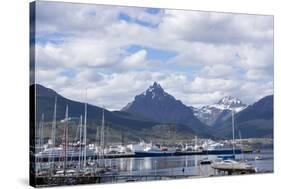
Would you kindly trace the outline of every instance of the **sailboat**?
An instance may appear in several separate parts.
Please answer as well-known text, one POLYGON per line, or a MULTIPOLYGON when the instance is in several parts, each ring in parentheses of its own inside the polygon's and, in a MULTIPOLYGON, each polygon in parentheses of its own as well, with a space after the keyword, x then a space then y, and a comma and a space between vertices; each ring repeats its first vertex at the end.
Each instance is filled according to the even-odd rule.
POLYGON ((102 108, 102 120, 100 129, 97 129, 97 133, 96 140, 97 138, 97 143, 95 151, 96 155, 96 161, 94 162, 90 162, 88 163, 92 169, 93 172, 92 173, 99 175, 116 175, 118 172, 118 168, 115 166, 108 165, 106 161, 105 160, 105 148, 106 144, 105 137, 105 108, 102 108))
POLYGON ((81 145, 82 141, 82 130, 83 124, 82 115, 80 115, 79 128, 79 149, 78 164, 78 168, 80 171, 81 167, 81 161, 82 157, 81 159, 82 149, 82 143, 81 145))
MULTIPOLYGON (((84 169, 87 165, 87 158, 86 160, 87 156, 87 151, 86 153, 87 149, 87 143, 86 145, 87 139, 87 102, 85 102, 85 110, 84 125, 84 135, 83 139, 84 147, 83 162, 83 167, 84 169)), ((87 98, 87 92, 86 94, 86 100, 87 98)))
POLYGON ((65 119, 64 130, 64 164, 63 168, 64 166, 64 172, 63 170, 64 175, 66 175, 67 165, 68 155, 67 157, 68 143, 68 104, 66 107, 65 119))
POLYGON ((82 115, 80 118, 80 134, 79 155, 79 159, 78 166, 80 170, 79 169, 79 174, 86 175, 91 175, 95 172, 94 171, 93 167, 89 166, 90 162, 87 161, 87 156, 93 155, 94 152, 88 148, 87 147, 87 104, 87 88, 86 91, 86 100, 84 108, 84 124, 82 124, 82 115), (84 145, 84 150, 82 145, 82 144, 84 145), (82 134, 83 136, 81 139, 82 134), (81 133, 83 132, 83 134, 81 133), (82 141, 83 139, 83 143, 82 141), (82 130, 83 128, 83 131, 82 130))
POLYGON ((70 154, 74 154, 73 153, 72 149, 71 152, 69 148, 68 129, 69 125, 68 123, 69 119, 68 112, 68 104, 66 107, 65 115, 65 119, 63 120, 64 126, 64 137, 63 154, 63 160, 64 158, 63 165, 63 169, 61 170, 56 171, 55 177, 56 176, 70 176, 75 174, 76 172, 76 170, 71 169, 70 170, 68 164, 69 166, 68 158, 70 154))
POLYGON ((236 161, 235 158, 235 146, 234 121, 234 110, 232 110, 232 145, 233 153, 231 158, 222 159, 211 164, 212 168, 216 170, 226 172, 230 175, 234 173, 242 173, 240 174, 249 173, 254 173, 256 172, 256 168, 249 164, 244 161, 236 161))
POLYGON ((51 136, 51 153, 49 153, 48 163, 49 165, 49 174, 52 175, 54 173, 55 169, 55 162, 54 164, 55 159, 54 155, 55 151, 56 141, 56 119, 57 103, 57 97, 56 95, 55 100, 54 110, 53 117, 52 127, 51 136))
POLYGON ((42 114, 41 117, 41 119, 39 123, 38 132, 37 129, 35 130, 37 138, 38 138, 36 145, 36 152, 35 156, 36 168, 36 174, 40 174, 40 173, 42 170, 43 165, 42 158, 39 157, 38 154, 43 151, 43 147, 44 143, 43 136, 44 118, 44 114, 42 114))

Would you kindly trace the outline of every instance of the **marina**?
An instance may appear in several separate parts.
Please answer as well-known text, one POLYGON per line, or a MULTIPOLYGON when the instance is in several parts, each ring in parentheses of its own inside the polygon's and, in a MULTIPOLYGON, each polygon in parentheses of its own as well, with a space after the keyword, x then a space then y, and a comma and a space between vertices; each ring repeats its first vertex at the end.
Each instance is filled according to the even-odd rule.
MULTIPOLYGON (((219 157, 216 155, 195 155, 191 156, 184 156, 162 157, 153 157, 137 158, 133 157, 129 158, 112 158, 106 159, 105 163, 111 167, 115 167, 116 171, 107 172, 101 175, 78 175, 78 174, 63 176, 38 176, 38 184, 41 182, 54 183, 54 177, 58 185, 65 177, 66 183, 71 184, 71 178, 76 178, 75 184, 98 183, 132 182, 134 181, 159 180, 181 178, 192 178, 216 176, 228 175, 228 172, 219 172, 213 169, 211 164, 202 165, 200 162, 207 159, 213 161, 214 161, 219 157)), ((241 160, 243 159, 256 168, 256 173, 269 173, 273 171, 273 153, 272 149, 264 149, 258 153, 254 153, 242 155, 243 154, 237 155, 236 160, 241 160), (256 155, 263 155, 263 160, 255 160, 256 155)))
POLYGON ((39 123, 38 142, 33 156, 35 160, 34 171, 36 186, 64 185, 96 183, 111 183, 156 180, 218 176, 223 175, 260 173, 272 172, 273 156, 272 150, 260 150, 256 153, 248 149, 244 154, 243 146, 238 144, 233 136, 233 140, 219 141, 214 141, 210 139, 199 139, 196 137, 187 143, 163 144, 141 141, 138 143, 105 145, 105 139, 104 135, 105 125, 105 120, 104 111, 102 111, 102 117, 101 130, 98 143, 93 143, 87 144, 87 103, 85 103, 85 108, 84 123, 82 115, 80 116, 79 123, 77 127, 77 140, 70 142, 68 136, 68 126, 70 118, 68 116, 68 106, 66 106, 65 115, 65 119, 60 122, 64 123, 62 141, 59 145, 55 145, 56 121, 56 109, 57 99, 55 99, 54 113, 53 117, 51 139, 46 143, 42 140, 44 123, 44 116, 43 114, 39 123))

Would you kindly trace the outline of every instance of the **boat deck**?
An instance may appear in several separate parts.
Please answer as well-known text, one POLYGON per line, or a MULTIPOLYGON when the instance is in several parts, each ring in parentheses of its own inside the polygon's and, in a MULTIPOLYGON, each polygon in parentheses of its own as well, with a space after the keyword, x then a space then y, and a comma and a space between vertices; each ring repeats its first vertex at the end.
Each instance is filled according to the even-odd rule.
POLYGON ((256 171, 254 167, 245 163, 240 162, 232 163, 224 163, 218 162, 220 163, 213 163, 211 166, 211 167, 219 172, 227 173, 228 175, 237 174, 244 174, 255 173, 256 171))

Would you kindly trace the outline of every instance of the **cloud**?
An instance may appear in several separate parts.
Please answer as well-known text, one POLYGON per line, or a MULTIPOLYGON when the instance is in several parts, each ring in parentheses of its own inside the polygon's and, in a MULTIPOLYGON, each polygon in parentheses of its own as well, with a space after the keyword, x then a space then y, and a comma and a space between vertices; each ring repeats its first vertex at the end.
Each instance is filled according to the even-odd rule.
POLYGON ((261 42, 271 41, 273 32, 273 17, 260 15, 231 14, 227 13, 202 12, 198 11, 170 10, 166 10, 165 13, 162 24, 160 26, 164 33, 168 35, 171 31, 174 39, 180 39, 188 41, 210 43, 215 44, 219 43, 228 44, 235 44, 252 42, 256 43, 261 42), (171 28, 169 27, 174 26, 171 28))
POLYGON ((104 29, 107 24, 117 19, 116 17, 118 14, 118 8, 110 10, 108 6, 98 5, 100 6, 90 6, 86 4, 77 4, 58 2, 37 2, 36 13, 36 28, 39 35, 42 34, 42 35, 52 33, 63 33, 75 35, 79 35, 84 32, 93 31, 104 29))
POLYGON ((189 91, 197 93, 208 93, 219 91, 227 91, 236 89, 240 86, 238 86, 238 82, 234 80, 224 79, 210 79, 198 77, 196 77, 192 82, 190 88, 187 88, 187 91, 189 91))
POLYGON ((250 81, 257 81, 261 80, 263 81, 267 81, 272 79, 272 75, 268 74, 271 73, 273 74, 273 70, 259 69, 249 69, 246 73, 245 78, 250 81))
POLYGON ((159 82, 167 91, 188 105, 200 106, 216 102, 225 95, 236 95, 247 103, 252 103, 263 95, 267 95, 273 92, 273 16, 234 14, 208 12, 158 9, 152 12, 145 8, 63 3, 37 2, 36 37, 36 74, 37 82, 52 88, 69 98, 84 101, 84 91, 88 87, 89 102, 101 106, 105 105, 108 109, 120 109, 155 81, 159 82))
MULTIPOLYGON (((128 103, 128 102, 133 100, 135 95, 141 93, 146 90, 147 86, 151 85, 155 81, 159 81, 164 78, 162 73, 153 72, 145 71, 132 71, 124 73, 115 73, 104 75, 93 82, 92 78, 89 78, 88 73, 82 74, 78 74, 71 82, 72 86, 68 86, 60 88, 54 87, 54 89, 58 90, 62 93, 66 95, 66 97, 70 97, 75 100, 84 101, 85 99, 84 95, 81 96, 81 91, 85 91, 87 88, 88 101, 93 104, 97 105, 101 107, 104 106, 109 109, 120 109, 128 103), (73 90, 74 87, 77 90, 73 90)), ((52 86, 57 85, 55 80, 52 86)))
POLYGON ((234 72, 234 68, 226 64, 217 64, 210 66, 206 66, 201 70, 199 74, 203 76, 201 77, 212 78, 216 78, 227 77, 233 73, 234 72))
POLYGON ((242 66, 247 69, 248 68, 257 68, 262 69, 270 67, 273 67, 273 41, 272 44, 268 46, 269 45, 267 45, 260 47, 256 47, 252 45, 244 45, 240 46, 241 50, 239 54, 237 55, 239 56, 241 61, 240 62, 241 66, 242 66))
POLYGON ((123 63, 125 66, 130 68, 143 67, 142 63, 143 64, 144 64, 146 60, 147 52, 146 50, 141 50, 137 52, 124 58, 123 63))

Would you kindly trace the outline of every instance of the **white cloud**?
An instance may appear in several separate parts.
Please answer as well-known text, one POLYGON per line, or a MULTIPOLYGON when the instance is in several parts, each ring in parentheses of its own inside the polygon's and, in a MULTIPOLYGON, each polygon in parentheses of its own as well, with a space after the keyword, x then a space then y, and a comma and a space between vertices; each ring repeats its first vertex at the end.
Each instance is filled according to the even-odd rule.
POLYGON ((226 64, 217 64, 210 66, 206 66, 200 71, 200 75, 202 75, 202 77, 211 78, 216 78, 227 77, 233 73, 234 72, 234 68, 226 64))
POLYGON ((268 73, 268 70, 264 69, 249 69, 246 74, 245 76, 247 80, 252 81, 266 80, 270 80, 272 79, 272 75, 269 75, 270 71, 268 73))
MULTIPOLYGON (((35 82, 40 84, 44 84, 47 87, 54 89, 58 89, 63 88, 66 86, 72 85, 71 84, 71 80, 66 76, 60 74, 60 70, 40 70, 36 69, 35 72, 35 82)), ((60 90, 56 91, 59 92, 59 91, 60 90)))
POLYGON ((226 44, 231 43, 240 44, 238 43, 258 42, 271 41, 273 36, 273 17, 268 16, 256 15, 235 14, 223 13, 206 12, 194 11, 172 10, 168 10, 164 16, 163 20, 163 24, 160 26, 167 36, 171 31, 174 39, 183 39, 183 40, 216 44, 217 43, 221 43, 226 44))
POLYGON ((269 46, 266 45, 261 47, 256 47, 252 45, 242 45, 240 46, 241 52, 240 51, 239 56, 241 59, 240 64, 245 68, 256 68, 263 69, 269 67, 273 67, 273 44, 272 44, 269 46))
POLYGON ((228 91, 237 89, 239 87, 239 83, 238 82, 234 80, 224 79, 210 79, 198 77, 196 77, 192 82, 190 87, 186 88, 187 91, 198 93, 213 93, 217 91, 223 91, 227 92, 228 91))
POLYGON ((124 58, 123 63, 125 67, 130 68, 144 67, 144 65, 146 61, 147 51, 145 50, 141 50, 137 52, 124 58))
POLYGON ((84 100, 83 91, 88 88, 89 101, 100 106, 104 105, 110 109, 120 109, 155 81, 159 82, 167 91, 188 105, 198 106, 212 103, 225 95, 236 95, 247 103, 251 103, 263 95, 273 93, 273 18, 269 16, 219 13, 175 10, 161 10, 156 14, 150 14, 143 8, 137 8, 95 5, 59 3, 38 2, 37 37, 36 51, 37 81, 44 85, 53 88, 67 97, 77 100, 84 100), (152 60, 153 53, 148 48, 174 52, 175 56, 167 60, 152 60), (128 21, 119 19, 120 13, 127 15, 132 20, 128 21), (137 45, 143 48, 134 51, 127 50, 132 45, 137 45))
POLYGON ((101 73, 99 73, 97 69, 89 68, 85 69, 82 69, 80 72, 79 71, 75 77, 75 81, 76 79, 78 83, 83 83, 85 81, 92 82, 90 83, 95 83, 103 80, 104 79, 104 75, 101 73))
POLYGON ((103 30, 108 23, 113 21, 117 19, 116 17, 118 14, 118 9, 111 9, 107 6, 100 5, 98 6, 90 6, 86 4, 75 4, 59 2, 37 2, 36 17, 37 15, 36 24, 36 29, 39 34, 61 33, 72 34, 79 34, 90 31, 103 30))

